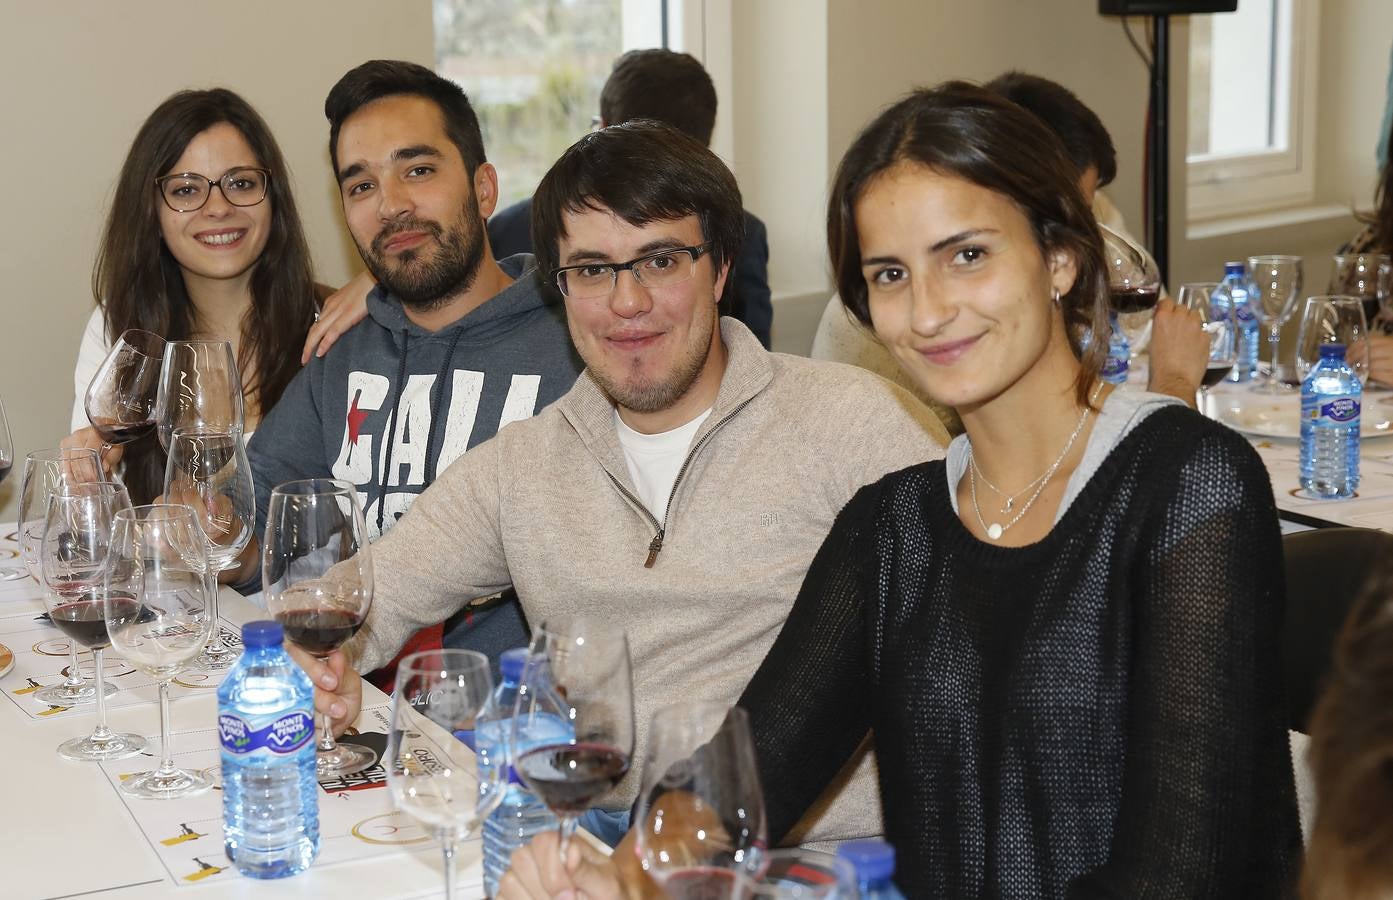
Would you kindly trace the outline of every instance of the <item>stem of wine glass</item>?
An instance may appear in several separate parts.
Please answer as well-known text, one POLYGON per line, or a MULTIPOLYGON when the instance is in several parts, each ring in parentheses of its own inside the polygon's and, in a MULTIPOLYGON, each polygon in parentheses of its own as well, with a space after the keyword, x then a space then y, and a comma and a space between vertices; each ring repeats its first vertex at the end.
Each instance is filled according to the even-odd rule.
POLYGON ((578 818, 574 816, 564 815, 559 817, 558 840, 560 859, 564 869, 567 859, 567 854, 571 838, 578 824, 578 818))
POLYGON ((318 713, 321 727, 321 735, 317 747, 317 751, 321 753, 331 753, 337 749, 337 745, 332 733, 332 727, 331 720, 328 714, 322 713, 318 713))
POLYGON ((211 656, 216 656, 229 652, 228 648, 222 643, 218 604, 218 570, 214 564, 210 553, 208 560, 206 579, 209 599, 209 610, 213 626, 211 635, 205 647, 205 652, 211 656))
POLYGON ((70 640, 70 664, 68 676, 64 684, 68 688, 70 693, 74 692, 85 684, 85 680, 79 669, 78 656, 76 648, 76 642, 70 640))
POLYGON ((161 762, 156 777, 169 777, 174 775, 175 771, 172 755, 169 725, 169 679, 164 679, 159 682, 158 692, 160 712, 161 746, 161 762))
POLYGON ((111 734, 106 724, 104 692, 102 688, 104 681, 104 648, 96 648, 94 652, 95 676, 97 687, 95 700, 97 712, 97 724, 91 736, 91 740, 96 743, 102 743, 110 740, 111 734))
POLYGON ((452 833, 447 832, 441 839, 443 856, 443 864, 445 888, 445 900, 454 900, 456 893, 456 855, 457 847, 455 839, 452 833))
POLYGON ((1268 338, 1270 353, 1270 374, 1271 380, 1274 385, 1278 382, 1278 354, 1282 319, 1274 319, 1269 326, 1269 334, 1268 338))

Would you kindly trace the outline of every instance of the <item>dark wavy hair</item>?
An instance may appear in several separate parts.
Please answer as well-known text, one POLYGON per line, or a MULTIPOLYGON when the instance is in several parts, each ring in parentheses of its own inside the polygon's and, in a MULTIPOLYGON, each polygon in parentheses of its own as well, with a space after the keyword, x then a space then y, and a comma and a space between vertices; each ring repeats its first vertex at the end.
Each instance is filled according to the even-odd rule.
MULTIPOLYGON (((140 127, 122 167, 96 258, 92 280, 93 293, 103 312, 106 335, 113 343, 125 329, 140 328, 173 340, 189 339, 194 327, 194 311, 178 264, 162 239, 158 206, 162 202, 153 179, 170 172, 193 138, 213 126, 224 122, 236 128, 249 144, 259 165, 269 170, 267 200, 271 205, 270 237, 251 274, 252 304, 241 325, 239 364, 247 378, 243 393, 263 414, 273 406, 298 370, 301 348, 315 311, 315 290, 309 252, 293 197, 288 168, 267 124, 243 98, 231 91, 217 88, 177 92, 158 106, 140 127)), ((124 479, 135 503, 147 503, 161 492, 166 458, 157 441, 151 436, 126 446, 124 479)))
POLYGON ((1381 172, 1375 196, 1375 207, 1371 215, 1357 217, 1362 221, 1373 226, 1376 252, 1393 255, 1393 131, 1391 131, 1389 141, 1389 154, 1381 172))
POLYGON ((711 78, 699 61, 689 54, 660 48, 631 50, 617 59, 600 95, 600 116, 606 125, 615 125, 641 118, 663 122, 675 127, 704 144, 710 143, 717 112, 717 95, 711 78))
POLYGON ((692 214, 699 220, 704 240, 712 243, 711 254, 715 270, 735 258, 744 236, 744 217, 740 191, 734 175, 709 148, 676 128, 654 121, 639 119, 588 134, 565 151, 545 175, 535 193, 532 208, 532 238, 538 265, 549 276, 558 267, 559 241, 565 234, 563 213, 607 209, 632 225, 679 219, 692 214))
POLYGON ((983 87, 1008 99, 1039 117, 1061 140, 1068 154, 1081 174, 1092 165, 1098 173, 1098 187, 1104 187, 1115 179, 1117 169, 1115 148, 1109 133, 1095 112, 1086 105, 1069 89, 1052 80, 1018 71, 1010 71, 986 83, 983 87))
POLYGON ((1076 385, 1080 402, 1086 404, 1089 387, 1107 354, 1107 340, 1093 340, 1083 347, 1083 336, 1109 334, 1107 280, 1099 229, 1076 183, 1077 172, 1058 137, 1035 116, 997 94, 965 82, 949 82, 935 88, 916 90, 880 114, 859 134, 840 163, 831 192, 827 220, 829 252, 841 301, 861 323, 871 326, 867 286, 862 273, 855 205, 868 185, 882 173, 900 163, 912 163, 965 180, 1007 197, 1027 216, 1041 254, 1065 251, 1073 256, 1078 271, 1073 287, 1060 300, 1072 349, 1083 365, 1076 385))
POLYGON ((1393 889, 1393 727, 1393 562, 1384 562, 1366 586, 1337 639, 1331 671, 1311 719, 1309 758, 1320 803, 1309 837, 1301 885, 1304 900, 1370 900, 1388 896, 1393 889))

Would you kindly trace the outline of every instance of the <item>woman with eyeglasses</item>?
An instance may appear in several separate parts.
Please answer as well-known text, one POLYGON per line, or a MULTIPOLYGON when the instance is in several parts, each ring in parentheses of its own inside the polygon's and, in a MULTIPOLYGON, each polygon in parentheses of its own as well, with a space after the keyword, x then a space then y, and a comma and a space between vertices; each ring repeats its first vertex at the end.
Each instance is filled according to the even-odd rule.
MULTIPOLYGON (((120 173, 92 275, 97 304, 83 335, 74 376, 75 398, 69 444, 98 447, 102 441, 87 424, 83 401, 89 383, 114 340, 129 328, 145 329, 171 340, 229 340, 241 369, 248 436, 300 368, 302 351, 316 318, 317 303, 332 292, 313 281, 310 256, 293 197, 287 165, 265 121, 241 96, 221 88, 178 92, 158 106, 139 129, 120 173)), ((166 463, 154 434, 106 453, 105 464, 123 463, 125 481, 135 503, 148 502, 160 493, 166 463)), ((331 299, 337 309, 360 304, 372 282, 361 275, 331 299)))
MULTIPOLYGON (((1283 897, 1292 889, 1301 848, 1278 654, 1284 595, 1278 520, 1267 472, 1247 441, 1170 397, 1104 384, 1099 376, 1106 341, 1080 346, 1080 333, 1106 334, 1108 294, 1100 235, 1059 141, 1032 115, 979 87, 954 83, 913 93, 878 116, 852 144, 833 183, 827 237, 840 297, 927 394, 960 412, 965 430, 942 459, 895 472, 855 494, 816 555, 785 626, 739 702, 749 715, 771 841, 782 842, 870 732, 876 747, 886 834, 896 849, 895 879, 908 897, 1115 898, 1283 897)), ((549 837, 514 856, 508 900, 597 885, 616 873, 581 848, 562 867, 549 837)), ((633 867, 623 845, 613 860, 633 867)))

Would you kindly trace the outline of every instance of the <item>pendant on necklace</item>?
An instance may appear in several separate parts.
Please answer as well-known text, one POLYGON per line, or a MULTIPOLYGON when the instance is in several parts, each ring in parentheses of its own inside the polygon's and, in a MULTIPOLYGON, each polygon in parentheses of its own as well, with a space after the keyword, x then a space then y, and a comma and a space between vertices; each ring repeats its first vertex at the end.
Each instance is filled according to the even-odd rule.
POLYGON ((999 523, 992 523, 987 527, 986 532, 988 537, 993 540, 998 540, 1002 536, 1004 529, 999 523))
POLYGON ((1008 497, 1005 501, 1002 511, 1009 514, 1012 509, 1014 501, 1014 497, 1008 497))

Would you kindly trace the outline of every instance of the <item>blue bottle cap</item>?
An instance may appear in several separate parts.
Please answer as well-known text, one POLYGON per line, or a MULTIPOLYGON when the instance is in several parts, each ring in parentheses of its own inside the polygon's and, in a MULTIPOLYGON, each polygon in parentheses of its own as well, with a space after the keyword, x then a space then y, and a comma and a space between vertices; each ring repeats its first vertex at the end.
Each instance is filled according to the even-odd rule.
POLYGON ((1246 264, 1241 261, 1229 261, 1225 263, 1225 275, 1246 275, 1246 264))
POLYGON ((1319 358, 1323 360, 1326 359, 1333 359, 1344 360, 1346 355, 1346 349, 1345 345, 1336 343, 1322 343, 1319 348, 1319 358))
POLYGON ((284 635, 282 626, 279 622, 268 620, 247 622, 242 628, 242 636, 244 644, 247 648, 261 648, 275 646, 279 646, 283 643, 284 635))
POLYGON ((864 881, 877 881, 892 878, 895 870, 895 851, 892 845, 882 840, 862 840, 842 843, 836 850, 836 856, 849 862, 855 870, 858 879, 864 881))
POLYGON ((515 681, 521 679, 528 657, 529 651, 527 647, 520 647, 504 651, 500 657, 500 672, 504 678, 515 681))

